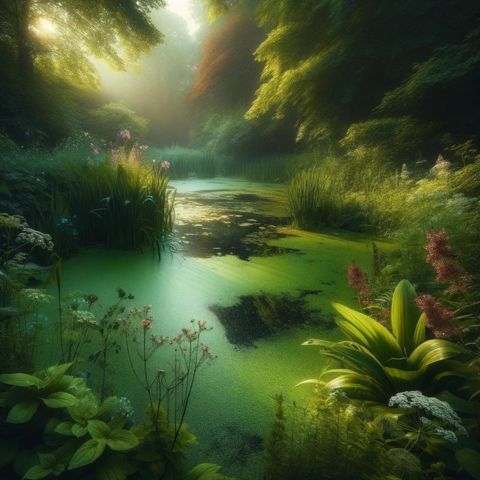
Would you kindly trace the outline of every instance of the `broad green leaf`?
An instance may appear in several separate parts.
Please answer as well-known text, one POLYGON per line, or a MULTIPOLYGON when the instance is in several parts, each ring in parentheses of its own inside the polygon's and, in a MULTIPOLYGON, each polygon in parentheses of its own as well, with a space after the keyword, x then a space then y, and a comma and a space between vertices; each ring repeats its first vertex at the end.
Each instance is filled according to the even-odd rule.
POLYGON ((39 387, 41 383, 41 379, 35 376, 23 373, 13 373, 9 374, 4 374, 0 375, 0 383, 3 383, 9 385, 23 387, 30 387, 32 386, 39 387))
POLYGON ((426 316, 423 312, 419 318, 416 325, 413 337, 413 342, 412 346, 414 350, 418 346, 425 341, 426 331, 426 316))
POLYGON ((111 432, 107 440, 107 444, 112 450, 119 451, 126 451, 136 447, 139 443, 138 439, 133 432, 123 429, 119 429, 111 432))
POLYGON ((69 393, 65 392, 54 392, 47 397, 42 399, 46 406, 50 408, 64 408, 74 406, 78 401, 76 397, 69 393))
POLYGON ((403 352, 407 355, 411 353, 414 348, 414 340, 416 327, 418 322, 420 313, 418 308, 415 303, 416 293, 412 284, 406 280, 401 280, 395 288, 392 299, 391 310, 391 323, 393 332, 403 352))
POLYGON ((72 427, 72 434, 78 438, 79 438, 83 436, 88 432, 87 427, 84 427, 77 423, 75 423, 72 427))
POLYGON ((337 326, 351 339, 359 343, 369 350, 383 362, 396 358, 402 358, 404 355, 396 339, 386 328, 370 317, 340 304, 333 304, 333 306, 344 319, 336 319, 337 326))
POLYGON ((31 467, 25 474, 23 478, 27 480, 36 480, 45 478, 51 474, 52 473, 52 469, 50 468, 46 468, 40 465, 36 465, 32 467, 31 467))
POLYGON ((38 408, 38 402, 34 400, 30 401, 20 402, 14 405, 9 412, 6 420, 10 423, 16 424, 20 424, 28 422, 33 416, 36 412, 38 408))
POLYGON ((72 431, 73 423, 74 422, 66 421, 60 423, 56 426, 54 431, 62 435, 71 436, 73 435, 72 431))
POLYGON ((105 439, 109 437, 111 430, 108 424, 100 420, 93 420, 88 421, 87 429, 90 434, 93 438, 100 439, 105 439))
POLYGON ((94 462, 101 456, 104 451, 106 446, 106 442, 104 440, 90 439, 83 444, 74 454, 71 459, 67 470, 72 470, 78 468, 88 465, 94 462))
POLYGON ((217 465, 204 463, 197 465, 184 476, 182 480, 233 480, 233 478, 222 475, 219 471, 221 467, 217 465))
POLYGON ((480 480, 480 453, 472 449, 461 449, 455 453, 456 458, 460 466, 470 475, 476 480, 480 480))
POLYGON ((130 475, 136 472, 136 468, 131 464, 128 461, 125 455, 112 455, 98 463, 95 468, 95 480, 124 480, 130 475))
POLYGON ((440 339, 431 339, 433 340, 428 340, 419 345, 411 354, 408 358, 407 362, 410 369, 415 370, 421 369, 442 361, 457 357, 464 352, 464 349, 458 345, 446 340, 440 339))
POLYGON ((39 456, 40 465, 45 468, 53 468, 57 461, 55 455, 50 453, 40 453, 39 456))
POLYGON ((69 362, 71 363, 68 363, 57 365, 52 366, 47 369, 47 374, 52 377, 58 377, 62 376, 70 369, 73 364, 73 362, 69 362))

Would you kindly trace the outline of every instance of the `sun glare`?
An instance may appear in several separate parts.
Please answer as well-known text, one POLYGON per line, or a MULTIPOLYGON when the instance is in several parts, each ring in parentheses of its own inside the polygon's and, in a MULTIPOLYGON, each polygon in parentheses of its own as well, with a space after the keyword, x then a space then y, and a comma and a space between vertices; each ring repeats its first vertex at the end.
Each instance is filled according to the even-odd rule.
POLYGON ((32 28, 33 31, 39 35, 47 36, 51 36, 56 34, 57 30, 57 26, 52 21, 44 17, 42 17, 37 20, 32 28))
POLYGON ((192 0, 168 0, 166 8, 170 11, 180 16, 186 22, 189 33, 193 36, 197 31, 199 27, 197 22, 194 17, 192 10, 192 0))

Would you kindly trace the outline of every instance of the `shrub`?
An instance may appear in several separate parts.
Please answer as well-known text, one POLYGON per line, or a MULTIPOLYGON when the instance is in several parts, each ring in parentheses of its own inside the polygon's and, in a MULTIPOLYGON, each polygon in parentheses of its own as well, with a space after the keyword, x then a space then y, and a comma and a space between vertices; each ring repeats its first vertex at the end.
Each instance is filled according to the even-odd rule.
POLYGON ((382 430, 380 424, 373 422, 371 416, 360 406, 355 406, 341 395, 336 394, 325 397, 317 397, 307 409, 296 405, 286 406, 282 396, 276 396, 275 417, 266 441, 265 470, 267 480, 294 480, 300 478, 306 480, 364 479, 385 478, 388 472, 386 444, 382 442, 382 430))
POLYGON ((351 398, 364 399, 373 402, 386 403, 393 394, 406 390, 425 389, 434 393, 443 390, 453 379, 456 386, 471 375, 470 370, 457 360, 467 352, 457 344, 441 339, 425 339, 425 314, 421 315, 415 303, 416 294, 412 285, 404 279, 397 286, 393 295, 391 309, 391 326, 392 332, 372 318, 339 304, 333 305, 342 318, 337 318, 336 324, 347 337, 347 341, 331 342, 320 340, 309 340, 303 344, 319 346, 322 354, 336 361, 341 367, 328 369, 319 380, 314 379, 301 382, 319 384, 333 391, 338 390, 346 392, 351 398))

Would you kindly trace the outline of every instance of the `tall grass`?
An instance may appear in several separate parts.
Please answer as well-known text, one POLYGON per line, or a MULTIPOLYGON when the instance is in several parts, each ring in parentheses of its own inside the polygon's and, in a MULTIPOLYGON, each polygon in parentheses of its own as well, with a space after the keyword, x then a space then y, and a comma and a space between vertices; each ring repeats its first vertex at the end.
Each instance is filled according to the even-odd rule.
POLYGON ((60 166, 55 175, 57 182, 57 194, 55 195, 56 209, 66 208, 78 227, 82 243, 87 244, 101 243, 109 247, 128 249, 135 249, 153 245, 160 253, 161 242, 171 231, 173 222, 174 190, 168 187, 168 179, 159 165, 154 168, 131 166, 125 164, 113 165, 106 163, 97 164, 66 162, 60 166))

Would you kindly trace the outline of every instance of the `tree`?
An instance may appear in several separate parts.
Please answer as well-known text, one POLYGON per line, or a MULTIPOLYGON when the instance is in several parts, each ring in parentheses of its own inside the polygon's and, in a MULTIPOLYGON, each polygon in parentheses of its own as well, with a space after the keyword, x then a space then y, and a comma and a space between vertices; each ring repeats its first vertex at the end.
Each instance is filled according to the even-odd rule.
MULTIPOLYGON (((149 17, 151 10, 164 5, 164 0, 71 0, 67 2, 58 0, 0 0, 0 50, 6 54, 8 73, 4 72, 0 81, 14 96, 9 105, 11 109, 1 116, 8 117, 12 114, 30 118, 28 123, 22 126, 25 134, 32 127, 47 131, 47 135, 54 136, 55 132, 49 131, 48 124, 51 119, 44 109, 53 96, 55 104, 60 97, 65 96, 65 102, 58 102, 59 111, 67 109, 74 110, 80 105, 75 100, 75 95, 83 93, 77 89, 97 86, 97 76, 92 57, 104 60, 119 69, 124 68, 126 61, 146 51, 162 39, 160 32, 153 25, 149 17)), ((9 125, 2 120, 3 126, 9 131, 9 125)))
POLYGON ((458 105, 451 110, 447 108, 440 115, 439 128, 444 132, 455 128, 459 119, 465 118, 461 125, 469 125, 471 134, 479 114, 474 101, 465 102, 466 92, 472 92, 479 75, 478 38, 480 3, 473 0, 446 1, 440 6, 435 0, 395 2, 387 0, 370 0, 362 2, 353 2, 349 0, 262 0, 258 12, 258 20, 261 26, 269 29, 269 34, 256 51, 255 58, 263 64, 261 83, 246 118, 258 118, 264 116, 282 117, 293 107, 299 121, 299 136, 315 141, 324 140, 334 143, 343 137, 349 125, 385 115, 392 117, 392 112, 419 117, 424 121, 435 120, 442 108, 437 102, 448 97, 448 107, 458 105))

